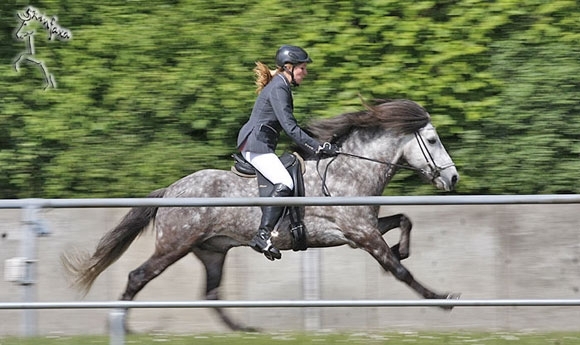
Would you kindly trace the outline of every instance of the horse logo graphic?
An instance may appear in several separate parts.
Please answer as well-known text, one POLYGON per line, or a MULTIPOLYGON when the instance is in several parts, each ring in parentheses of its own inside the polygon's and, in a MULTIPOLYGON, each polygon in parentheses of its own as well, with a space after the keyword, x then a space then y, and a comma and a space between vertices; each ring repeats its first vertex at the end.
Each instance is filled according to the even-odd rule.
POLYGON ((40 23, 44 29, 48 32, 48 40, 52 40, 55 38, 61 40, 68 40, 72 38, 72 33, 68 30, 59 26, 57 23, 58 18, 55 16, 49 18, 34 7, 29 6, 21 13, 16 13, 21 23, 14 35, 17 40, 25 41, 26 46, 26 50, 20 53, 15 59, 13 64, 16 71, 19 72, 21 63, 26 62, 34 64, 40 68, 44 78, 45 84, 44 90, 51 88, 56 88, 56 82, 53 76, 49 71, 43 61, 36 59, 35 54, 34 37, 36 30, 25 31, 29 24, 36 22, 40 23))

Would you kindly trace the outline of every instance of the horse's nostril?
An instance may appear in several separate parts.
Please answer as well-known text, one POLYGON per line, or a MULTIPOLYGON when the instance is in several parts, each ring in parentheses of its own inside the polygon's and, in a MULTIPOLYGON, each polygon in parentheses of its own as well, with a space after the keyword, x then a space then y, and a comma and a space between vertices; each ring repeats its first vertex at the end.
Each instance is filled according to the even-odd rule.
POLYGON ((451 181, 453 186, 454 185, 456 184, 458 180, 458 176, 457 175, 453 175, 451 181))

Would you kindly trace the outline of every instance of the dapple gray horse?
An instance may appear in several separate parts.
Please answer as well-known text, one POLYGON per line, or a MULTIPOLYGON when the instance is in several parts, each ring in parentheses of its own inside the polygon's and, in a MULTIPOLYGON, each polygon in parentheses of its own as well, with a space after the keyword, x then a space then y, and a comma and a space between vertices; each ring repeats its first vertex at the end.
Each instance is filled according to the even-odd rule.
MULTIPOLYGON (((453 190, 459 178, 454 164, 440 140, 426 110, 415 102, 407 100, 391 100, 365 104, 365 109, 314 122, 305 129, 322 142, 331 141, 340 144, 342 152, 337 157, 320 159, 305 157, 306 171, 304 177, 306 196, 323 196, 324 190, 337 197, 362 196, 380 196, 398 168, 408 168, 416 171, 438 188, 447 191, 453 190)), ((203 264, 206 270, 206 299, 217 299, 225 259, 229 249, 247 244, 257 231, 260 215, 259 207, 136 207, 131 209, 118 226, 104 235, 93 254, 63 254, 63 264, 73 276, 77 286, 86 292, 101 273, 119 258, 151 221, 155 219, 156 243, 154 254, 128 275, 128 284, 120 300, 133 300, 139 291, 171 265, 189 253, 193 253, 203 264)), ((433 299, 458 298, 456 294, 434 292, 418 282, 400 262, 409 256, 409 237, 412 223, 403 214, 378 218, 379 206, 307 206, 304 219, 309 247, 325 247, 345 245, 365 250, 385 269, 424 298, 433 299), (402 228, 400 242, 391 248, 381 236, 396 227, 402 228)), ((208 169, 196 172, 150 194, 150 198, 258 197, 256 178, 243 178, 229 171, 208 169)), ((280 223, 274 245, 282 250, 292 249, 289 220, 283 219, 280 223)), ((221 319, 233 330, 249 329, 231 319, 222 309, 215 308, 221 319)), ((247 255, 259 255, 249 249, 247 255)))

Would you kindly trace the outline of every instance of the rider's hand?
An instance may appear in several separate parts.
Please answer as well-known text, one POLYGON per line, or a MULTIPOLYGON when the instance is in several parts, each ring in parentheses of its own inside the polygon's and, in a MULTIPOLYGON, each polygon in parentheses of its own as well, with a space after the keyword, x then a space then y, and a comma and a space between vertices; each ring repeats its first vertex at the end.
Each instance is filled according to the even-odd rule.
POLYGON ((330 142, 325 142, 320 146, 316 152, 319 156, 329 156, 331 157, 336 156, 340 153, 340 149, 337 145, 329 143, 330 142))

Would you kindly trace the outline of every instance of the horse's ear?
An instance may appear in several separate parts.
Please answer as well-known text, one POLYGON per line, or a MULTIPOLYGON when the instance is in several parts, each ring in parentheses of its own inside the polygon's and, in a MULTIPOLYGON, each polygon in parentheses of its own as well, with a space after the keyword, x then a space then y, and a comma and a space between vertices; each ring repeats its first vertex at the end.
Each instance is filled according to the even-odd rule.
POLYGON ((360 93, 358 93, 359 99, 360 99, 363 106, 369 111, 373 113, 374 113, 378 112, 376 108, 382 104, 392 102, 392 100, 390 99, 373 99, 371 103, 366 102, 360 93))
POLYGON ((374 112, 374 110, 373 106, 368 104, 360 93, 359 91, 358 96, 359 98, 364 108, 365 108, 369 111, 374 112))

